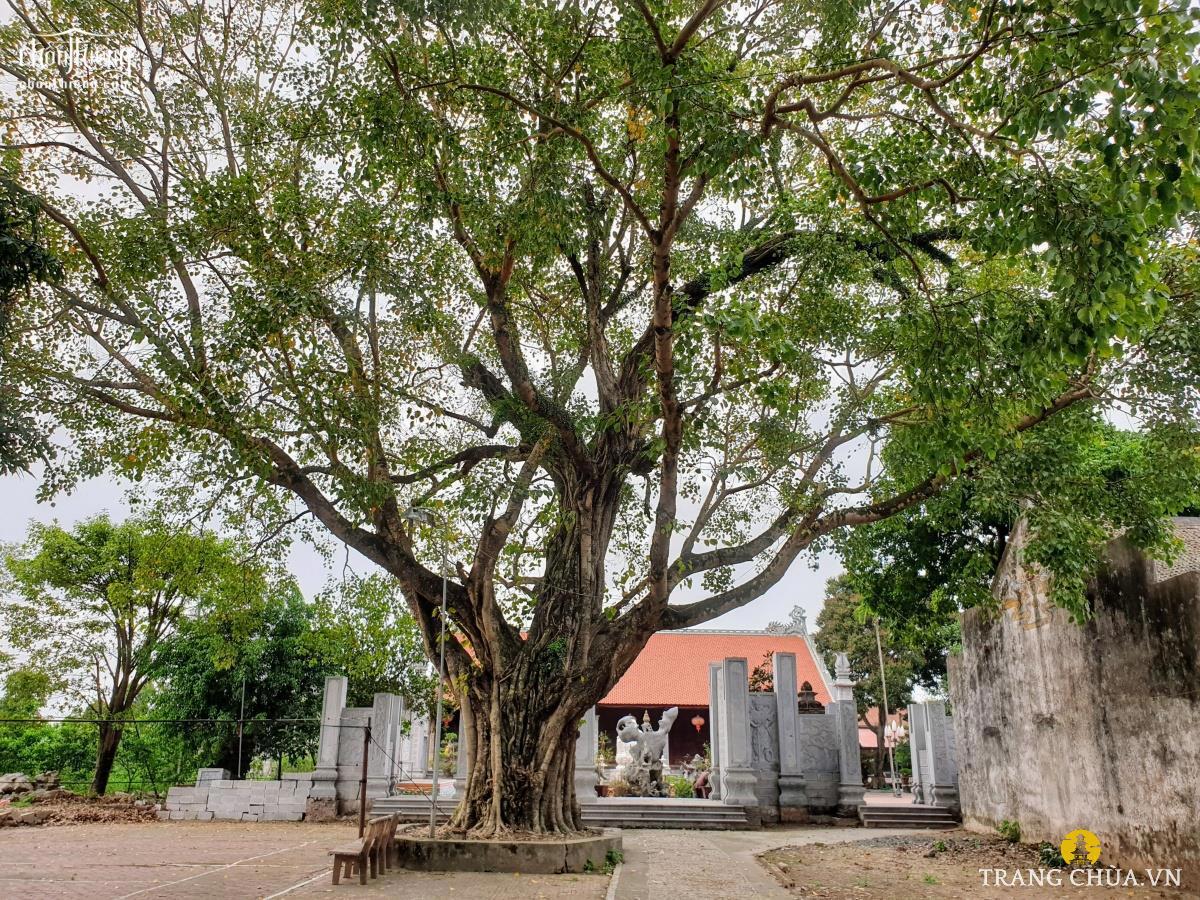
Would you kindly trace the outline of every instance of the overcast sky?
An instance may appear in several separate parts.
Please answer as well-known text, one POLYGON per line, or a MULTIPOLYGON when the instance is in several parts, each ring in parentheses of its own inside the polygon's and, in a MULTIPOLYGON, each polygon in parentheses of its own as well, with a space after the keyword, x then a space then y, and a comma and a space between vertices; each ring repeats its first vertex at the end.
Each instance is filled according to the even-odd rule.
MULTIPOLYGON (((0 477, 0 542, 9 543, 22 540, 30 520, 47 523, 55 520, 66 527, 84 518, 105 512, 118 519, 129 513, 125 498, 127 486, 113 479, 96 479, 83 483, 71 494, 58 497, 53 503, 39 504, 36 499, 38 478, 28 475, 0 477)), ((702 627, 743 629, 762 628, 773 620, 786 620, 793 606, 799 604, 807 611, 811 626, 821 607, 826 580, 842 571, 835 556, 827 554, 817 558, 817 568, 811 566, 812 556, 802 555, 777 586, 747 606, 714 620, 702 627)), ((331 568, 312 547, 296 544, 291 553, 289 567, 307 596, 311 596, 322 587, 331 576, 340 576, 343 560, 340 556, 331 568)), ((350 564, 360 573, 374 571, 373 563, 353 553, 350 564)), ((692 592, 686 599, 699 598, 699 592, 692 592)))

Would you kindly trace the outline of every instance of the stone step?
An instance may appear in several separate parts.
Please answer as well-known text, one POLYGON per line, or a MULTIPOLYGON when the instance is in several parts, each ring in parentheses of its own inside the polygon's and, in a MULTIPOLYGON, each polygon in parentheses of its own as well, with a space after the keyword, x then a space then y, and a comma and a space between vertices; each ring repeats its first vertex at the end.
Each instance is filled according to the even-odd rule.
MULTIPOLYGON (((595 827, 675 828, 687 828, 713 830, 743 829, 749 827, 744 809, 711 801, 657 801, 634 798, 630 800, 607 799, 596 803, 587 803, 582 806, 582 816, 586 824, 595 827)), ((424 798, 406 796, 375 799, 370 810, 375 814, 399 813, 403 820, 415 822, 428 821, 429 801, 424 798)), ((443 822, 453 812, 454 802, 447 798, 438 802, 438 819, 443 822)))
POLYGON ((859 806, 859 817, 865 827, 896 828, 928 828, 941 829, 958 827, 958 821, 950 811, 944 808, 914 805, 910 806, 859 806))

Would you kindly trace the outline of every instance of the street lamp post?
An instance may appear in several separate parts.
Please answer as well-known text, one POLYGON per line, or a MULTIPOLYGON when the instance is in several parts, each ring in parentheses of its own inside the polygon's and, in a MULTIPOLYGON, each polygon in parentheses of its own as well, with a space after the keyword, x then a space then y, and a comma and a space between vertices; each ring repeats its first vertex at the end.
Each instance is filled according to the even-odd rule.
POLYGON ((902 793, 895 769, 894 752, 892 747, 887 738, 887 732, 890 724, 887 703, 887 695, 886 678, 878 618, 876 618, 874 624, 879 659, 881 683, 881 708, 885 729, 885 743, 888 747, 894 796, 900 797, 902 793))
MULTIPOLYGON (((445 648, 448 586, 447 577, 447 542, 444 525, 442 529, 440 569, 441 567, 442 590, 441 599, 438 674, 436 682, 436 703, 434 761, 431 784, 431 803, 429 824, 431 840, 435 837, 440 768, 444 685, 445 671, 445 648)), ((421 507, 411 507, 402 516, 405 520, 430 524, 439 524, 432 511, 421 507)), ((460 738, 459 753, 463 750, 460 738)))
POLYGON ((889 754, 894 790, 894 796, 898 797, 902 796, 902 790, 897 775, 894 757, 894 748, 905 739, 906 733, 903 727, 898 720, 889 721, 885 729, 885 741, 889 754))

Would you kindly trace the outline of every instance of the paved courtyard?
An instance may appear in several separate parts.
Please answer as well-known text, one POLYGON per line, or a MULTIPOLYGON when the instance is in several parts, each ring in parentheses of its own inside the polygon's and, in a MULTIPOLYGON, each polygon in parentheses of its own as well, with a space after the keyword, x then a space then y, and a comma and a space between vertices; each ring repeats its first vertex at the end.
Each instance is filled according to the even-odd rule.
MULTIPOLYGON (((434 874, 397 870, 367 885, 330 885, 327 850, 355 837, 349 824, 178 822, 156 822, 11 829, 0 830, 0 898, 85 898, 91 900, 190 898, 287 898, 337 894, 344 897, 467 898, 474 900, 534 900, 553 898, 600 900, 677 900, 682 897, 710 900, 788 897, 753 858, 756 853, 786 844, 860 839, 869 836, 859 829, 829 828, 779 829, 751 832, 625 831, 625 859, 613 884, 605 875, 517 875, 460 873, 434 874)), ((869 837, 889 833, 873 829, 869 837)))

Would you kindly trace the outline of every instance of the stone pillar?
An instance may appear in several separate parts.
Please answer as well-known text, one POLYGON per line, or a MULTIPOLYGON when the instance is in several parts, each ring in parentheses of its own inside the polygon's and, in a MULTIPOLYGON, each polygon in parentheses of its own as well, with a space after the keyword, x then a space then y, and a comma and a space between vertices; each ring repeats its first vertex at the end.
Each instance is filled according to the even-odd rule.
POLYGON ((711 799, 718 800, 722 798, 721 785, 721 758, 719 749, 720 743, 720 716, 721 704, 719 698, 721 674, 721 663, 709 663, 709 691, 710 695, 709 714, 709 726, 710 734, 709 745, 712 765, 709 782, 712 787, 711 799))
POLYGON ((798 716, 796 694, 796 658, 794 653, 775 652, 773 656, 773 677, 777 716, 779 747, 779 797, 780 819, 785 822, 802 822, 807 820, 807 797, 800 759, 798 716))
POLYGON ((756 792, 756 779, 752 765, 752 753, 749 712, 748 665, 745 658, 725 658, 721 668, 721 687, 719 701, 722 707, 723 740, 722 751, 722 801, 726 804, 746 807, 747 817, 757 820, 759 804, 756 792))
POLYGON ((923 703, 913 703, 908 708, 909 739, 912 764, 912 788, 914 804, 926 804, 928 800, 927 793, 928 769, 929 765, 926 738, 925 713, 923 703))
POLYGON ((834 691, 837 719, 840 777, 838 796, 838 810, 841 815, 858 817, 858 807, 864 802, 865 790, 863 786, 859 743, 857 707, 854 696, 854 682, 851 677, 849 660, 845 653, 839 653, 836 657, 834 691))
POLYGON ((576 797, 580 803, 589 803, 597 800, 596 787, 597 782, 596 767, 596 758, 598 737, 596 711, 594 706, 587 711, 581 722, 576 747, 574 781, 576 797))
POLYGON ((931 781, 928 802, 934 806, 947 808, 957 815, 959 811, 958 775, 952 727, 945 711, 945 704, 940 701, 927 701, 919 705, 924 706, 925 714, 926 740, 930 759, 931 781))
POLYGON ((347 695, 348 678, 341 676, 330 676, 325 679, 317 762, 312 777, 312 783, 306 808, 306 818, 310 821, 328 821, 337 817, 337 797, 338 755, 341 718, 347 695))
POLYGON ((420 770, 423 775, 432 775, 432 771, 430 763, 431 758, 432 730, 431 723, 426 719, 422 719, 419 744, 417 746, 418 757, 420 760, 420 770))
POLYGON ((400 717, 402 713, 402 702, 400 696, 381 692, 374 695, 371 717, 371 741, 368 752, 367 794, 369 798, 373 798, 388 795, 394 782, 396 765, 395 759, 398 749, 396 738, 398 733, 400 717))

